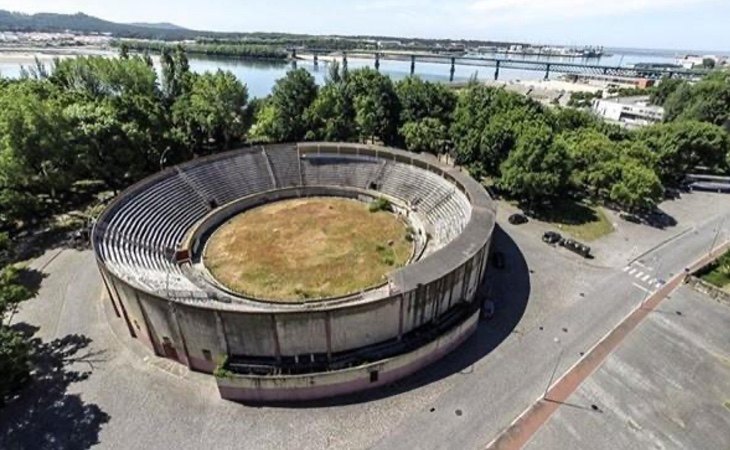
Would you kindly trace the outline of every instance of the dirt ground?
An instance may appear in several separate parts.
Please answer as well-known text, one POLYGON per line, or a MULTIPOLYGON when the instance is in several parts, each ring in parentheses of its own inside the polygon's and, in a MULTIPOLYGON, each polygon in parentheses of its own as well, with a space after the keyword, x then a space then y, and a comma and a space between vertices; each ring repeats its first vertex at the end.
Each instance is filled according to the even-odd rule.
POLYGON ((359 201, 334 198, 307 198, 279 202, 253 209, 231 219, 213 234, 207 244, 204 255, 205 264, 217 280, 234 291, 263 299, 289 301, 338 296, 355 292, 383 283, 387 274, 408 262, 412 252, 412 244, 407 239, 407 225, 396 216, 388 212, 370 212, 367 205, 359 201))

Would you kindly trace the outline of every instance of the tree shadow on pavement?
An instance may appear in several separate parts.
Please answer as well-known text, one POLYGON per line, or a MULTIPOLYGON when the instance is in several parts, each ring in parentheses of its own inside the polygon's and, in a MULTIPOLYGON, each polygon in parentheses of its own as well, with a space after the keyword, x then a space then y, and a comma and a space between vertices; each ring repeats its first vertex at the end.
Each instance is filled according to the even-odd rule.
POLYGON ((28 337, 33 347, 33 370, 30 383, 0 411, 0 449, 85 449, 99 443, 100 428, 111 419, 98 405, 84 402, 79 394, 68 393, 70 385, 86 380, 90 376, 96 365, 105 362, 104 351, 93 351, 89 349, 92 340, 86 336, 74 334, 47 342, 31 337, 37 332, 38 328, 23 323, 13 326, 28 337))
POLYGON ((490 320, 480 320, 476 332, 460 346, 442 359, 395 383, 370 390, 328 399, 300 402, 288 402, 266 403, 269 407, 313 408, 362 403, 392 396, 416 389, 455 374, 469 376, 473 371, 473 366, 497 347, 513 332, 523 316, 526 309, 530 293, 530 272, 524 256, 513 240, 497 225, 493 233, 492 252, 503 252, 505 259, 505 269, 497 269, 490 263, 485 279, 484 289, 487 293, 487 297, 495 303, 495 314, 490 320))

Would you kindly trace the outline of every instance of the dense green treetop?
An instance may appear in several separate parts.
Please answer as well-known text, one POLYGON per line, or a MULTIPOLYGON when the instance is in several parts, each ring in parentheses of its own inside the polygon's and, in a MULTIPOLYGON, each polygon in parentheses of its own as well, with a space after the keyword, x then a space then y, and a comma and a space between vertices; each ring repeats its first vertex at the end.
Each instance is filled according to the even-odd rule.
POLYGON ((274 141, 291 142, 303 139, 308 130, 305 112, 315 100, 318 88, 312 75, 304 69, 299 68, 288 72, 285 77, 277 81, 271 95, 270 101, 276 115, 276 121, 272 124, 271 137, 274 141))
POLYGON ((715 71, 700 81, 693 85, 685 83, 681 85, 669 95, 664 103, 665 110, 665 117, 667 121, 695 120, 712 123, 730 129, 730 71, 715 71))

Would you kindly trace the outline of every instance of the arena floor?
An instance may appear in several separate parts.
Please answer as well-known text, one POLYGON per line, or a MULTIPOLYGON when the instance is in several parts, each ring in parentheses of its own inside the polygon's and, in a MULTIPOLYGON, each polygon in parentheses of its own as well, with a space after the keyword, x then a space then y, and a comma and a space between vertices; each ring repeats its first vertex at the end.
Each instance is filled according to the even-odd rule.
POLYGON ((229 220, 211 236, 204 253, 204 263, 213 276, 226 287, 241 294, 269 300, 302 300, 340 296, 360 291, 377 285, 385 281, 387 274, 409 262, 414 245, 407 239, 407 224, 391 212, 370 212, 367 204, 350 199, 316 197, 277 202, 252 209, 229 220))

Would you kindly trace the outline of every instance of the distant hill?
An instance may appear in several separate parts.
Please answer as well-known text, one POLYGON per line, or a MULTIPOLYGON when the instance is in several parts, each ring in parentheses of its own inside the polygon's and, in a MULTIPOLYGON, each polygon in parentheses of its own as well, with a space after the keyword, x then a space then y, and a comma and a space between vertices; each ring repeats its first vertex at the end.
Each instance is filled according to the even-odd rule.
POLYGON ((223 44, 238 40, 247 44, 275 46, 310 46, 314 48, 351 49, 361 45, 365 48, 374 41, 406 41, 411 48, 428 47, 436 45, 449 46, 453 45, 470 46, 505 44, 497 42, 470 40, 403 38, 380 36, 347 36, 337 35, 321 36, 301 34, 262 32, 218 32, 193 30, 181 27, 171 23, 133 23, 125 24, 108 21, 82 13, 70 14, 44 13, 28 14, 0 10, 0 31, 51 32, 73 31, 83 33, 100 33, 109 34, 115 37, 143 40, 160 40, 167 41, 201 39, 213 44, 223 44), (343 41, 353 42, 356 44, 341 46, 343 41))
POLYGON ((31 15, 4 10, 0 10, 0 30, 7 31, 21 31, 60 32, 68 30, 86 33, 108 33, 118 37, 171 40, 180 39, 190 39, 198 36, 216 33, 203 33, 186 29, 169 23, 155 24, 122 24, 104 20, 83 13, 71 14, 40 13, 31 15))

